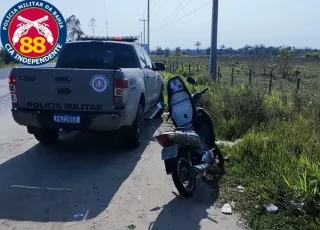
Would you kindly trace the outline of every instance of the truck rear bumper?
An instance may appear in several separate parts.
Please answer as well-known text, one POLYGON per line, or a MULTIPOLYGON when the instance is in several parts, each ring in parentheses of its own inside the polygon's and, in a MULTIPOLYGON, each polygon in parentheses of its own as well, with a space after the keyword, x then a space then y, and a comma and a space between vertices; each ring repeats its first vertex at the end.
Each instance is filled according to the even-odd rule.
MULTIPOLYGON (((119 130, 123 125, 124 117, 121 112, 97 113, 87 113, 81 112, 76 114, 80 114, 80 123, 76 124, 60 123, 55 123, 53 118, 56 111, 40 111, 22 110, 18 110, 12 109, 12 115, 16 123, 23 126, 32 127, 43 128, 57 130, 61 128, 71 131, 84 131, 89 130, 106 131, 119 130)), ((63 113, 68 114, 68 112, 59 112, 59 114, 63 113)))

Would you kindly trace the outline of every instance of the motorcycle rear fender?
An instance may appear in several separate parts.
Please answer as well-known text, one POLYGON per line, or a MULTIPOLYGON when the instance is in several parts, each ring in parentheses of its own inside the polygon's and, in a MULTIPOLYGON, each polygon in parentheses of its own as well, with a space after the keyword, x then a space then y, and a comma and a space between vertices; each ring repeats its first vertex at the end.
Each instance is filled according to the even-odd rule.
POLYGON ((171 175, 172 174, 176 171, 176 168, 175 168, 177 165, 176 166, 177 162, 176 164, 177 160, 176 162, 177 159, 175 158, 171 158, 169 159, 168 159, 164 161, 165 165, 165 167, 167 175, 171 175))
POLYGON ((185 156, 183 156, 191 162, 192 161, 191 158, 190 151, 191 149, 187 146, 179 146, 178 149, 178 154, 176 158, 171 158, 164 161, 165 165, 165 167, 167 175, 170 175, 177 171, 177 161, 180 157, 180 156, 185 154, 185 156))

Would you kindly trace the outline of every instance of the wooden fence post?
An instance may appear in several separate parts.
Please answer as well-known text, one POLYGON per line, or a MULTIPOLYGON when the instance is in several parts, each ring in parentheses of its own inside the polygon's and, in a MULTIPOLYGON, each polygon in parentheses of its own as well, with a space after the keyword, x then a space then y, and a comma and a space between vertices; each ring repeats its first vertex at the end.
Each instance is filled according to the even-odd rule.
POLYGON ((252 69, 250 69, 249 72, 249 84, 251 84, 252 78, 252 69))
POLYGON ((300 78, 297 79, 297 84, 296 93, 300 92, 299 91, 300 85, 300 78))
POLYGON ((218 75, 217 73, 218 79, 218 83, 221 76, 220 67, 220 66, 218 66, 218 75))
POLYGON ((189 64, 188 67, 188 76, 190 76, 191 72, 191 64, 189 64))
POLYGON ((184 70, 184 63, 182 61, 181 66, 183 72, 184 70))
POLYGON ((169 63, 169 71, 172 72, 172 64, 170 60, 169 63))
POLYGON ((231 78, 231 84, 233 87, 234 79, 234 67, 232 67, 231 78))
POLYGON ((198 73, 199 71, 199 64, 196 65, 197 71, 198 73))
POLYGON ((172 73, 176 72, 175 71, 175 63, 173 61, 172 66, 172 73))
POLYGON ((269 95, 271 93, 272 87, 273 74, 271 71, 270 76, 269 89, 269 95))

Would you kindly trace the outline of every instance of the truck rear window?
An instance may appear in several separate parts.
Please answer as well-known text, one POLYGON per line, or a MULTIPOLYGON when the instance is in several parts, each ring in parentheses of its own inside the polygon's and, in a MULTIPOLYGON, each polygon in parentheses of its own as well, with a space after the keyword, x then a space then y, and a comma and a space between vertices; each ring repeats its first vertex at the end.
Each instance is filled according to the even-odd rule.
POLYGON ((58 68, 68 68, 91 69, 107 69, 130 68, 139 68, 139 63, 136 56, 135 52, 132 46, 126 44, 116 43, 92 42, 79 42, 75 43, 66 43, 58 59, 56 66, 58 68))

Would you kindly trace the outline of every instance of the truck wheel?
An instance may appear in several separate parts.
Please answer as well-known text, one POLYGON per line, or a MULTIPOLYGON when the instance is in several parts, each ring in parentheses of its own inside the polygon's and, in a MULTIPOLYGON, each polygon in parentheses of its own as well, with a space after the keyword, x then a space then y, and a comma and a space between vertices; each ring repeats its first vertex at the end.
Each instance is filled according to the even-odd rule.
POLYGON ((49 130, 40 130, 34 133, 34 137, 41 143, 47 145, 51 145, 55 143, 58 139, 59 135, 57 132, 49 130))
POLYGON ((144 110, 142 104, 139 104, 137 114, 135 119, 132 125, 127 132, 125 140, 127 145, 129 146, 129 148, 135 149, 139 147, 142 142, 144 125, 144 110))

